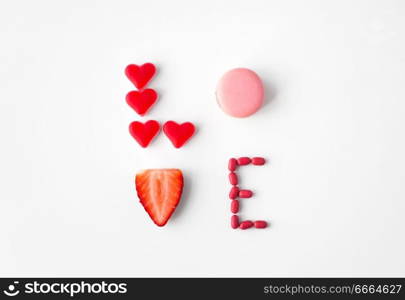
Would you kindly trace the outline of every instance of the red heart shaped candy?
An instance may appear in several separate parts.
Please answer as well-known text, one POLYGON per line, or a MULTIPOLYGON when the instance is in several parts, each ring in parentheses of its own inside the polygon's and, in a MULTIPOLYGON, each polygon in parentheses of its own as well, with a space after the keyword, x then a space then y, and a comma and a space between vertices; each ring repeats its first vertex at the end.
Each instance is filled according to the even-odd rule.
POLYGON ((156 101, 158 96, 154 89, 146 89, 145 90, 139 91, 132 91, 127 94, 126 99, 127 104, 135 110, 138 114, 142 116, 147 113, 147 112, 150 108, 156 101))
POLYGON ((129 129, 130 133, 137 142, 144 148, 148 146, 152 140, 158 133, 160 129, 160 125, 157 121, 153 120, 149 120, 144 124, 140 122, 136 121, 132 122, 129 126, 129 129))
POLYGON ((163 130, 166 135, 171 141, 175 148, 179 148, 183 146, 187 141, 187 140, 191 138, 195 132, 195 127, 192 123, 188 122, 181 124, 177 124, 177 123, 173 121, 169 121, 164 124, 163 129, 163 130))
POLYGON ((128 65, 125 70, 125 73, 129 80, 135 85, 137 89, 141 89, 145 87, 155 74, 156 70, 155 66, 151 63, 146 63, 140 66, 133 64, 128 65))

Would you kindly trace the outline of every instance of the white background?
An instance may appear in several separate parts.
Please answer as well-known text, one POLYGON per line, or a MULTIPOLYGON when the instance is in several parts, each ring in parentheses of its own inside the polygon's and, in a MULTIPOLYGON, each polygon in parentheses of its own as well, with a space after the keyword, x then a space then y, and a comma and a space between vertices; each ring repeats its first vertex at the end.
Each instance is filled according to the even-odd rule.
POLYGON ((2 1, 0 7, 0 239, 0 276, 405 276, 405 141, 405 1, 234 1, 136 1, 2 1), (166 227, 159 228, 153 224, 138 201, 134 189, 134 175, 141 168, 177 167, 184 171, 186 186, 181 204, 166 227), (233 67, 249 67, 260 75, 266 86, 266 104, 260 112, 246 119, 235 119, 227 116, 216 106, 215 86, 222 74, 233 67), (234 231, 229 226, 230 217, 226 166, 229 156, 262 155, 270 160, 265 167, 247 167, 241 170, 242 184, 256 193, 255 198, 243 200, 242 217, 271 220, 271 228, 264 230, 234 231), (162 133, 148 149, 141 149, 129 135, 127 127, 132 120, 193 121, 199 130, 184 148, 174 149, 162 133), (141 118, 125 104, 125 94, 134 88, 124 75, 126 64, 154 62, 160 71, 150 85, 161 97, 146 118, 141 118))

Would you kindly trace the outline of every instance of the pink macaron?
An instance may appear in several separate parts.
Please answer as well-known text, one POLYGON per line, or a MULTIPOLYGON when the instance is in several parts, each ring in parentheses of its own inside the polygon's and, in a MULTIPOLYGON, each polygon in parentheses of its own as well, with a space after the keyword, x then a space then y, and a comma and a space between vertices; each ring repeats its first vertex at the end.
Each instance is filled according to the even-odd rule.
POLYGON ((224 74, 218 83, 216 93, 217 101, 222 110, 227 114, 231 116, 241 118, 250 116, 259 110, 263 104, 264 96, 264 91, 263 84, 259 76, 252 70, 244 68, 237 68, 229 71, 224 74))

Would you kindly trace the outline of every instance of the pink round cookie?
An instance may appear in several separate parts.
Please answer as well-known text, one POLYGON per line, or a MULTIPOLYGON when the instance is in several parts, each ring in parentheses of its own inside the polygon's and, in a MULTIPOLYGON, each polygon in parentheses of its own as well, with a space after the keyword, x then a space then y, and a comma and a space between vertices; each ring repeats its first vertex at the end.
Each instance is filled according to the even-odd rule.
POLYGON ((260 109, 263 103, 264 94, 264 90, 262 82, 258 75, 251 70, 244 68, 237 68, 229 71, 224 74, 218 83, 216 93, 217 101, 222 110, 229 115, 240 118, 250 116, 260 109))

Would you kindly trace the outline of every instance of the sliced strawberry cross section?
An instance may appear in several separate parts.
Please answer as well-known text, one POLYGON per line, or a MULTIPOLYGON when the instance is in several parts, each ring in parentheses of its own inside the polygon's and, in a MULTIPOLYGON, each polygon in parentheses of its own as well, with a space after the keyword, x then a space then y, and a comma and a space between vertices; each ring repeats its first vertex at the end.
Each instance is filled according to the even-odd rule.
POLYGON ((159 226, 164 226, 168 221, 180 201, 183 189, 183 184, 184 184, 182 172, 178 169, 151 169, 147 170, 143 170, 136 175, 135 183, 138 196, 142 205, 155 224, 159 226))

